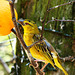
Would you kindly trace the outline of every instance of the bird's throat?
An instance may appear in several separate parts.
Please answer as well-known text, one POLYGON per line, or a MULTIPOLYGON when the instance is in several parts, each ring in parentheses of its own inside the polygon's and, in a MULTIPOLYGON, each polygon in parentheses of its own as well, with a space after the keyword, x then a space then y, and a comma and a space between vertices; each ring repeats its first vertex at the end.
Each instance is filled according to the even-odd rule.
POLYGON ((34 34, 31 34, 25 33, 23 36, 25 42, 27 46, 31 45, 33 42, 33 38, 34 34))

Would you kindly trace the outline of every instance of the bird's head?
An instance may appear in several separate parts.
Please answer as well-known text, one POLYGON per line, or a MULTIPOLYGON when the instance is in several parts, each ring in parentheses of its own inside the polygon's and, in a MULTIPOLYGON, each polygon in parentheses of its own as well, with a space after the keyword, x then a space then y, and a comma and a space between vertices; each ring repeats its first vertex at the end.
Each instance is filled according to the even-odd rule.
POLYGON ((39 31, 36 24, 35 23, 35 22, 28 19, 24 19, 26 20, 18 20, 18 24, 19 22, 22 26, 24 30, 24 33, 34 34, 38 34, 39 32, 39 31))

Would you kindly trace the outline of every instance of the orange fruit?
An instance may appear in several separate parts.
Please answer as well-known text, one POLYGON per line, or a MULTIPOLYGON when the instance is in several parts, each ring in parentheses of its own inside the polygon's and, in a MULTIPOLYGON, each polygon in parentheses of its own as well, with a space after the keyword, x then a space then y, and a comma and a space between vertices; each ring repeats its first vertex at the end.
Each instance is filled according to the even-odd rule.
MULTIPOLYGON (((0 36, 2 36, 7 35, 11 33, 11 30, 14 26, 12 19, 12 17, 9 3, 8 1, 1 0, 3 1, 0 0, 0 36)), ((15 9, 14 8, 15 12, 16 19, 17 21, 17 13, 15 9)))

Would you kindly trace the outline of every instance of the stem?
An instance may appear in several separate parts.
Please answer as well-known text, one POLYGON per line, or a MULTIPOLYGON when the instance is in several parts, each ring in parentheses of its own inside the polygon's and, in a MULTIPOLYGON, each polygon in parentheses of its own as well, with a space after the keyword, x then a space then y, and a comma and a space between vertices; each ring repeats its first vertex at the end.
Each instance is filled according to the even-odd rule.
POLYGON ((71 4, 75 2, 75 1, 71 1, 73 2, 70 2, 59 5, 56 6, 48 9, 47 11, 49 12, 51 10, 62 6, 71 4))
POLYGON ((75 20, 61 20, 55 19, 53 20, 49 20, 46 24, 46 25, 51 22, 55 21, 59 21, 64 22, 62 21, 67 22, 75 22, 75 20))
POLYGON ((9 75, 11 71, 8 66, 0 56, 0 62, 3 66, 5 70, 6 70, 9 75))
MULTIPOLYGON (((43 38, 44 28, 45 22, 48 12, 49 11, 46 11, 44 19, 42 22, 42 27, 41 38, 40 37, 41 41, 43 38)), ((48 4, 46 10, 47 10, 50 0, 48 0, 48 4)))
POLYGON ((23 47, 31 63, 35 70, 39 75, 43 75, 43 72, 40 71, 39 67, 36 68, 37 65, 34 60, 30 53, 29 49, 28 48, 23 39, 19 29, 16 22, 14 10, 14 1, 16 0, 11 0, 13 1, 9 1, 10 6, 12 15, 12 20, 14 24, 17 36, 23 47))

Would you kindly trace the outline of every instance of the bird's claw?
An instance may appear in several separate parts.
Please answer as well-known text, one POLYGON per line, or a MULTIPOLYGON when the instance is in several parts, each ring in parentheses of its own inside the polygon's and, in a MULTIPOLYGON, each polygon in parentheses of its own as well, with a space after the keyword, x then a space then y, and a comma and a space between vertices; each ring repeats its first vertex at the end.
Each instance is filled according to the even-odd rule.
MULTIPOLYGON (((38 61, 35 61, 36 65, 35 68, 37 68, 39 66, 37 62, 38 61)), ((33 65, 31 64, 28 66, 31 67, 33 65)))
POLYGON ((38 61, 35 61, 36 65, 35 69, 36 68, 39 66, 37 62, 38 61))

